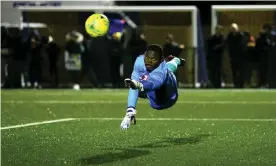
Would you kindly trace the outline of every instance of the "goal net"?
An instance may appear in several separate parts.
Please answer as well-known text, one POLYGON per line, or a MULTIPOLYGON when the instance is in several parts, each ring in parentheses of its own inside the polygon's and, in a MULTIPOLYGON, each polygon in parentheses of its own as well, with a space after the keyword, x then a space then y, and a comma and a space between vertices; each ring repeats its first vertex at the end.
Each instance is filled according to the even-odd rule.
MULTIPOLYGON (((46 24, 48 28, 41 29, 41 34, 53 36, 58 44, 64 48, 65 40, 65 35, 72 30, 77 30, 85 35, 84 24, 86 18, 95 12, 105 14, 112 20, 120 19, 127 24, 138 30, 144 34, 148 44, 157 44, 164 45, 166 36, 170 33, 173 34, 174 38, 177 43, 185 45, 185 50, 179 55, 187 59, 187 64, 184 69, 180 68, 177 74, 178 76, 178 80, 185 85, 189 85, 194 86, 198 81, 198 68, 197 51, 196 49, 198 44, 197 9, 193 6, 101 6, 87 5, 85 6, 19 6, 18 9, 22 11, 23 18, 24 22, 38 22, 46 24)), ((133 70, 131 65, 133 60, 129 52, 125 52, 123 60, 125 74, 130 74, 129 70, 133 70)), ((105 62, 108 64, 101 64, 103 71, 99 71, 103 74, 109 75, 110 66, 108 61, 105 62)), ((101 59, 107 59, 102 56, 98 56, 95 62, 101 63, 101 59)), ((67 77, 66 70, 60 69, 62 73, 61 77, 67 77)), ((61 59, 59 63, 59 68, 64 68, 64 63, 61 59)), ((65 82, 66 79, 60 78, 65 82)))

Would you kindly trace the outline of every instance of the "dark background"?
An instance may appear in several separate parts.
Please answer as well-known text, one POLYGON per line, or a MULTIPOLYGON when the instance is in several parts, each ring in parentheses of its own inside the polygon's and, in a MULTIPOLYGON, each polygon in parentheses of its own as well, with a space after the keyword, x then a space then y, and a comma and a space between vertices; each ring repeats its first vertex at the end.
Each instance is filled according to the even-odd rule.
POLYGON ((146 5, 150 5, 154 6, 157 5, 162 6, 169 5, 173 6, 182 5, 193 5, 197 6, 200 12, 202 20, 202 24, 204 25, 208 25, 211 24, 211 6, 214 5, 259 5, 276 4, 276 1, 198 1, 194 2, 188 1, 117 1, 116 4, 119 5, 130 5, 128 6, 135 5, 142 5, 140 6, 146 5))

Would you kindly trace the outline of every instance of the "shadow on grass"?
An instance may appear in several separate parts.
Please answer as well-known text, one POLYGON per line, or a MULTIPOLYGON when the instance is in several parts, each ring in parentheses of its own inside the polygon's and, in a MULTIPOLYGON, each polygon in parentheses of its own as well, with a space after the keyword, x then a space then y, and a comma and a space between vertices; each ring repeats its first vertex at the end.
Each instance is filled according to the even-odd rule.
POLYGON ((164 138, 164 140, 155 142, 149 144, 145 144, 138 146, 132 147, 128 149, 109 148, 105 148, 105 150, 109 150, 114 152, 110 152, 97 155, 81 159, 80 163, 82 166, 89 165, 98 165, 107 163, 111 162, 115 162, 124 160, 143 156, 148 155, 152 153, 149 149, 154 148, 163 148, 180 145, 191 144, 195 144, 199 142, 203 139, 210 136, 211 135, 202 134, 201 135, 197 135, 192 137, 186 138, 164 138))
POLYGON ((197 135, 192 137, 184 138, 164 138, 164 140, 152 143, 141 145, 135 148, 164 148, 177 145, 191 144, 195 144, 201 141, 203 138, 211 136, 206 134, 200 134, 202 135, 197 135))
POLYGON ((120 161, 132 158, 134 158, 147 155, 151 153, 151 152, 147 150, 131 149, 124 149, 120 152, 110 152, 97 155, 86 158, 84 158, 81 160, 81 164, 82 166, 87 165, 98 165, 110 162, 120 161))

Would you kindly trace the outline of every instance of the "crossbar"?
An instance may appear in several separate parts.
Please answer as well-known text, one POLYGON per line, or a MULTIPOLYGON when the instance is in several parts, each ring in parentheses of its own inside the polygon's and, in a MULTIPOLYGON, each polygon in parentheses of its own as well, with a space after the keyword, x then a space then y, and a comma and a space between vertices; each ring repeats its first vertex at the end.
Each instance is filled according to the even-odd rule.
POLYGON ((167 11, 171 12, 184 11, 192 11, 196 10, 196 7, 194 6, 58 6, 54 7, 50 6, 21 6, 17 9, 24 11, 47 11, 45 12, 54 11, 88 11, 99 10, 103 10, 107 12, 126 11, 135 11, 140 12, 144 11, 153 12, 167 11))
POLYGON ((212 5, 212 10, 219 11, 259 11, 257 10, 262 11, 271 11, 275 10, 276 12, 276 5, 212 5))

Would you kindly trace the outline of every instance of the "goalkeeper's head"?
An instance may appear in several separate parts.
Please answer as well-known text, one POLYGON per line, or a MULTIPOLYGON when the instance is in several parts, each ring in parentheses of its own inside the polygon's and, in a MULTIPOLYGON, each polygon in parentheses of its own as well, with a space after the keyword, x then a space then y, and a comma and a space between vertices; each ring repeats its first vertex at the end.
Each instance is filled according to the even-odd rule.
POLYGON ((148 47, 145 53, 145 55, 144 62, 147 70, 150 71, 154 70, 156 68, 161 64, 159 63, 162 63, 164 59, 163 54, 163 50, 161 46, 157 44, 153 44, 149 46, 148 47))

